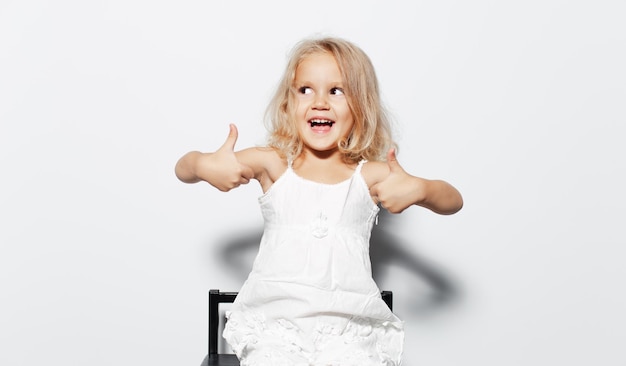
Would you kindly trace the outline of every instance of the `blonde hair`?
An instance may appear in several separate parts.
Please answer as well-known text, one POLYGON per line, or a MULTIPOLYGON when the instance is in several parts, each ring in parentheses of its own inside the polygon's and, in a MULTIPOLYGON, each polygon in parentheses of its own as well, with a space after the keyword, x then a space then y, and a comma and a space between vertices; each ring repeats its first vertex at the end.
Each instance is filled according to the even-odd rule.
POLYGON ((275 93, 266 110, 265 121, 269 131, 268 145, 276 149, 283 157, 294 159, 302 152, 303 142, 293 121, 295 104, 293 86, 297 67, 307 56, 317 53, 328 53, 334 57, 338 65, 343 81, 343 87, 354 122, 353 128, 347 139, 340 142, 338 147, 345 162, 355 163, 363 159, 375 161, 385 160, 387 149, 396 146, 392 138, 390 120, 380 98, 379 87, 374 68, 368 56, 357 46, 343 39, 328 38, 307 39, 299 43, 293 48, 285 71, 275 93))

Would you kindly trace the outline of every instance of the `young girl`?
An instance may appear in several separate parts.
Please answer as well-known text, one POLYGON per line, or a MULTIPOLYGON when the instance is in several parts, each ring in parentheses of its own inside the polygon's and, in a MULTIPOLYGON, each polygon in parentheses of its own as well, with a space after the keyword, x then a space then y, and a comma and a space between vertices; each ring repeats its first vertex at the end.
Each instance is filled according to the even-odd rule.
POLYGON ((268 146, 234 151, 238 131, 232 124, 226 142, 214 153, 189 152, 176 164, 176 176, 186 183, 205 181, 224 192, 256 179, 264 192, 259 199, 265 225, 259 251, 250 274, 240 291, 230 312, 223 336, 232 347, 243 365, 291 366, 298 365, 400 365, 403 346, 403 324, 386 306, 371 275, 369 245, 371 229, 381 206, 395 214, 415 204, 441 214, 453 214, 462 207, 462 197, 456 189, 444 181, 424 179, 407 174, 398 163, 387 117, 381 103, 374 69, 367 55, 355 45, 342 39, 324 38, 303 41, 296 46, 267 113, 270 133, 268 146))

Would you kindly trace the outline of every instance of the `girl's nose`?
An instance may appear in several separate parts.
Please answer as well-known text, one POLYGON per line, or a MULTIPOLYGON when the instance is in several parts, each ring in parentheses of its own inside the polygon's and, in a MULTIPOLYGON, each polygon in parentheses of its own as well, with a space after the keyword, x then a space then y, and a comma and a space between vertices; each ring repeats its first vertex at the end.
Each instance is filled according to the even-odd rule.
POLYGON ((320 94, 316 95, 313 105, 313 109, 329 109, 329 105, 327 99, 325 95, 318 95, 320 94))

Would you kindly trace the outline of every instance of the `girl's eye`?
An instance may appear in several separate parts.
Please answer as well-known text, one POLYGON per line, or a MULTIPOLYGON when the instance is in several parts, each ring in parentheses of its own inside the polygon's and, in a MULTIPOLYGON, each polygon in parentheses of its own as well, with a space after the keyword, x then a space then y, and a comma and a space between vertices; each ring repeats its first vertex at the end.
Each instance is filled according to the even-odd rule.
POLYGON ((333 88, 330 90, 330 94, 333 95, 344 95, 343 89, 339 88, 333 88))
POLYGON ((313 90, 309 87, 304 86, 299 88, 298 91, 301 94, 312 94, 313 90))

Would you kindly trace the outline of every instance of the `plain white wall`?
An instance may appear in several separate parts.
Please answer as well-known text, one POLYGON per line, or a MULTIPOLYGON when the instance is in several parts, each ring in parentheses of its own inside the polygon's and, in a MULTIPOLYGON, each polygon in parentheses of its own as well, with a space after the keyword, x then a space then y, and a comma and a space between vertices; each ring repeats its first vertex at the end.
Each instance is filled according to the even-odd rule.
POLYGON ((396 313, 407 322, 405 365, 625 365, 623 342, 626 338, 624 244, 624 131, 626 90, 624 5, 617 1, 447 1, 410 3, 403 1, 321 1, 304 3, 285 1, 4 1, 0 6, 0 226, 0 365, 198 365, 206 353, 207 289, 237 290, 246 276, 263 223, 255 200, 261 190, 255 183, 224 195, 204 184, 186 185, 175 180, 172 167, 182 154, 193 149, 212 150, 223 144, 230 121, 239 124, 239 148, 263 143, 262 113, 285 64, 287 52, 301 38, 318 34, 342 36, 358 44, 373 58, 387 103, 398 122, 401 164, 412 174, 449 180, 463 192, 466 206, 459 214, 445 218, 415 207, 396 217, 383 216, 374 234, 373 259, 380 287, 394 291, 396 313))

